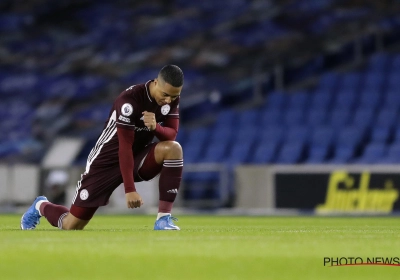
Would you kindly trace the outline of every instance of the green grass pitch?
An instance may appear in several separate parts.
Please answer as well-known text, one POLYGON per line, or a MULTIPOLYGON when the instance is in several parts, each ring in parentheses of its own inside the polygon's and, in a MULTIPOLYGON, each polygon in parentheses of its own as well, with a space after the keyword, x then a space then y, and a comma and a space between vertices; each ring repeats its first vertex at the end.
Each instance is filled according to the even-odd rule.
POLYGON ((84 231, 61 231, 51 227, 44 218, 36 230, 30 231, 19 231, 19 215, 0 215, 0 279, 184 279, 379 279, 400 279, 400 266, 356 266, 334 267, 324 266, 324 257, 400 257, 400 226, 398 217, 242 217, 220 216, 180 216, 178 224, 182 231, 152 231, 155 216, 137 216, 133 215, 107 216, 96 215, 84 231))

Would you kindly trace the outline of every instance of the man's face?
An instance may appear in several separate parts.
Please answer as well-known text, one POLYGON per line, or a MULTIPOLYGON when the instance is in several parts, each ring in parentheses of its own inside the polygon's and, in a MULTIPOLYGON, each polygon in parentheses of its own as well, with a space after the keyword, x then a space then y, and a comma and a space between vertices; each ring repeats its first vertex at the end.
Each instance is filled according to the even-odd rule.
POLYGON ((154 85, 154 91, 152 92, 152 96, 156 101, 158 105, 162 106, 170 103, 180 96, 180 94, 182 87, 174 87, 166 82, 159 78, 158 78, 154 80, 155 87, 154 85))

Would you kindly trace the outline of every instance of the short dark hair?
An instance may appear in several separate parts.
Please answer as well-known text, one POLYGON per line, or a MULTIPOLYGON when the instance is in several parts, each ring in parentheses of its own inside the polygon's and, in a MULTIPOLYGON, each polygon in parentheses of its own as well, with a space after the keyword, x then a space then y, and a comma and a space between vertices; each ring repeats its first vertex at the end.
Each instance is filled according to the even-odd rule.
POLYGON ((183 84, 184 76, 182 71, 178 66, 174 65, 166 65, 161 69, 159 73, 159 77, 161 78, 167 83, 173 86, 174 87, 181 87, 183 84))

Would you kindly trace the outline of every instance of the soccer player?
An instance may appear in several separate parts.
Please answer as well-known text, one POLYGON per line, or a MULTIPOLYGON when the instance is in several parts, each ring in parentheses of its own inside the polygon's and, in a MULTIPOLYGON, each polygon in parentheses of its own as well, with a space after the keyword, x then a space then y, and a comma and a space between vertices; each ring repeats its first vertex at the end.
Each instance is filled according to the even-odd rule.
POLYGON ((35 229, 43 215, 52 226, 67 230, 82 230, 89 222, 99 207, 106 205, 112 193, 120 184, 124 183, 127 208, 137 208, 143 205, 142 198, 135 188, 135 182, 150 180, 159 174, 159 201, 158 214, 153 230, 180 230, 173 221, 178 219, 171 216, 171 210, 179 189, 182 176, 183 162, 183 153, 180 144, 174 141, 178 132, 179 122, 179 101, 183 83, 183 71, 176 65, 166 65, 160 70, 158 77, 143 84, 134 85, 128 88, 117 97, 111 109, 103 130, 88 157, 85 170, 77 184, 76 190, 70 209, 64 206, 53 204, 43 196, 38 196, 21 219, 21 230, 35 229), (160 141, 151 143, 155 135, 160 141))

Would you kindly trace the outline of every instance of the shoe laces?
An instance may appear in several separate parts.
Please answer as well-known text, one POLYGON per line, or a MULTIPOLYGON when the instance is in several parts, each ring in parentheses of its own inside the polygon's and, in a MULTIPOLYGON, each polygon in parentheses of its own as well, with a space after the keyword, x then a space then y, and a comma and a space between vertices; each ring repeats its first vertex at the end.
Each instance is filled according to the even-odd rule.
POLYGON ((171 216, 170 215, 168 219, 170 220, 177 221, 178 221, 178 218, 171 216))

